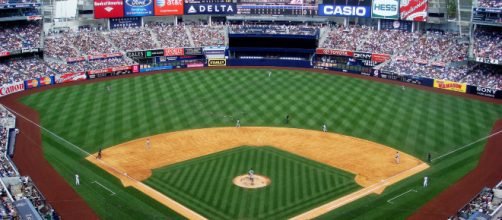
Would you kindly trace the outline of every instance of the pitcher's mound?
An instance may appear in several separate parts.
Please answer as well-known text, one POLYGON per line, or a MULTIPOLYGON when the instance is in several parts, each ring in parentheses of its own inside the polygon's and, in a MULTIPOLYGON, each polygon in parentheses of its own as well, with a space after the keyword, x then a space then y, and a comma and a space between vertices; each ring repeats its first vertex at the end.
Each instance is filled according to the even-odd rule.
POLYGON ((249 177, 249 175, 245 174, 246 175, 241 175, 236 177, 233 179, 233 183, 238 186, 244 188, 248 188, 252 189, 266 187, 264 186, 270 185, 271 181, 268 177, 263 176, 254 174, 253 182, 249 177))

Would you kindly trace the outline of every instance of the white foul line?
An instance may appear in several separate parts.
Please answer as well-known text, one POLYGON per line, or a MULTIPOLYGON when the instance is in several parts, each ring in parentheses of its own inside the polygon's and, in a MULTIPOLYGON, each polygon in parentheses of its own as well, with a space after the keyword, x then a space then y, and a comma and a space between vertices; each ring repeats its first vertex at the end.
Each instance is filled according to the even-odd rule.
POLYGON ((112 196, 116 194, 116 193, 111 190, 103 185, 97 181, 93 181, 92 183, 95 183, 99 185, 113 194, 109 195, 112 196))
POLYGON ((458 151, 473 145, 479 142, 487 139, 491 137, 499 134, 502 133, 502 130, 500 130, 496 132, 484 137, 477 140, 471 143, 465 145, 461 147, 446 153, 447 154, 444 154, 431 160, 432 161, 436 160, 449 155, 454 153, 458 151))
MULTIPOLYGON (((200 219, 206 219, 201 215, 177 202, 146 185, 132 177, 128 175, 124 172, 117 169, 111 165, 102 160, 97 160, 103 165, 108 167, 114 171, 124 176, 134 182, 140 185, 153 191, 157 194, 162 196, 175 203, 185 210, 192 213, 200 219)), ((78 146, 70 142, 56 134, 36 123, 15 111, 5 106, 4 105, 5 108, 29 122, 43 130, 58 138, 63 141, 82 152, 83 153, 87 156, 88 156, 92 155, 78 146)), ((95 183, 106 189, 112 193, 111 196, 116 195, 116 193, 112 191, 103 185, 96 181, 92 182, 95 183)))
POLYGON ((417 192, 416 190, 412 189, 409 190, 399 195, 388 200, 387 201, 388 203, 393 204, 391 201, 404 195, 408 193, 414 191, 412 192, 417 192))

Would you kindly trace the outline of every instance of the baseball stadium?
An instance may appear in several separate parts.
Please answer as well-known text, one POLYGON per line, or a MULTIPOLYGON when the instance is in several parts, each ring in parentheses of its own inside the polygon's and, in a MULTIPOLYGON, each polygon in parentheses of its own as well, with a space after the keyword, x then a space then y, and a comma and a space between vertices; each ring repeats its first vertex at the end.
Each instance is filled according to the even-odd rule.
POLYGON ((0 0, 0 162, 1 218, 26 220, 93 219, 225 219, 265 220, 288 219, 385 219, 500 220, 502 216, 502 5, 500 0, 172 0, 0 0))

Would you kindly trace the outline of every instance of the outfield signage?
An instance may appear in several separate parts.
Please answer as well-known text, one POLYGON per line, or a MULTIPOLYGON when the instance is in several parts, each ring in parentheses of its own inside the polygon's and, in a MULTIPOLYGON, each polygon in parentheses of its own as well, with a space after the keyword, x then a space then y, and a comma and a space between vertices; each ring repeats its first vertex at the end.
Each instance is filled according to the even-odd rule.
POLYGON ((142 17, 126 17, 124 18, 113 18, 109 19, 109 27, 110 29, 125 28, 137 28, 142 26, 142 17))
POLYGON ((373 0, 372 7, 372 12, 371 17, 373 18, 394 19, 398 19, 399 17, 399 4, 398 0, 373 0))
POLYGON ((182 15, 183 15, 184 11, 184 4, 183 0, 153 0, 154 2, 154 15, 157 16, 182 15))
POLYGON ((208 66, 226 66, 226 59, 208 59, 208 66))
POLYGON ((371 8, 366 6, 361 6, 339 5, 319 4, 318 7, 318 12, 320 16, 327 16, 348 17, 370 17, 371 13, 371 8))
POLYGON ((59 75, 57 75, 55 79, 56 83, 64 83, 69 82, 86 80, 87 76, 86 76, 85 72, 78 72, 76 73, 70 72, 59 75))
POLYGON ((209 3, 205 4, 185 4, 184 9, 184 13, 185 15, 198 14, 236 14, 237 12, 237 5, 234 3, 209 3))
POLYGON ((145 59, 146 58, 154 57, 165 56, 165 53, 163 49, 159 49, 157 50, 152 50, 146 51, 144 55, 145 55, 145 59))
POLYGON ((353 57, 357 59, 367 60, 371 60, 372 56, 372 54, 370 53, 354 52, 354 56, 353 57))
POLYGON ((428 0, 402 0, 400 6, 400 18, 401 20, 414 21, 418 21, 423 22, 427 20, 427 18, 428 0))
POLYGON ((199 48, 184 48, 184 55, 187 56, 194 56, 203 55, 203 51, 201 47, 197 47, 199 48))
POLYGON ((124 11, 125 16, 134 17, 148 16, 152 16, 153 14, 153 0, 124 0, 124 7, 125 13, 124 11))
POLYGON ((371 54, 371 61, 377 62, 380 63, 384 62, 390 59, 391 58, 390 55, 384 54, 371 54))
POLYGON ((448 90, 459 92, 466 93, 466 89, 467 85, 466 83, 462 83, 454 82, 446 80, 442 80, 434 79, 434 83, 433 86, 434 88, 438 88, 448 90))
POLYGON ((322 48, 318 48, 317 50, 316 48, 316 54, 330 55, 341 56, 345 56, 352 57, 354 56, 354 52, 345 50, 338 50, 322 48))
POLYGON ((14 93, 18 92, 23 91, 25 90, 25 86, 24 82, 14 82, 16 83, 4 84, 0 87, 0 97, 1 97, 14 93))
POLYGON ((184 54, 184 48, 165 48, 164 51, 164 56, 183 56, 184 54))
POLYGON ((3 57, 11 55, 10 54, 10 52, 8 51, 0 51, 0 57, 3 57))
POLYGON ((124 15, 124 4, 123 0, 94 0, 94 18, 114 18, 123 17, 124 15))
MULTIPOLYGON (((479 62, 491 64, 498 64, 496 65, 500 64, 498 59, 485 58, 481 57, 477 57, 475 58, 476 62, 479 62)), ((1 57, 1 53, 0 55, 1 57)))

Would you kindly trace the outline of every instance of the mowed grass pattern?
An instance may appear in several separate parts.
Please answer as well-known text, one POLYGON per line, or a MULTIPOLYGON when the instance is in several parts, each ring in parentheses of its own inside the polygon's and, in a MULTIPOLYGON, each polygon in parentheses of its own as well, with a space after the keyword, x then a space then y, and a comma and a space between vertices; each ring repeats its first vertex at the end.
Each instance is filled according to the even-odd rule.
POLYGON ((354 181, 354 175, 272 147, 239 147, 154 170, 153 175, 145 182, 158 190, 210 219, 283 219, 318 206, 326 202, 360 188, 354 181), (258 174, 271 178, 271 185, 258 189, 244 189, 233 184, 232 181, 234 177, 245 174, 251 167, 258 174))
MULTIPOLYGON (((210 127, 234 126, 237 118, 241 120, 242 126, 266 126, 289 127, 320 130, 323 123, 327 123, 329 131, 371 140, 411 154, 424 160, 429 151, 434 157, 444 154, 488 135, 494 121, 502 116, 502 106, 468 99, 408 88, 403 90, 398 86, 334 75, 317 74, 306 71, 272 70, 272 76, 268 78, 267 69, 241 69, 213 70, 202 70, 151 75, 54 89, 24 97, 21 101, 40 112, 42 126, 89 152, 96 152, 100 146, 107 147, 138 138, 171 131, 210 127), (288 125, 283 124, 287 113, 292 117, 288 125), (106 86, 111 86, 111 92, 107 92, 106 86)), ((112 198, 93 185, 75 188, 103 218, 168 218, 179 217, 135 190, 123 188, 115 178, 84 160, 84 155, 73 147, 43 131, 44 151, 48 160, 69 182, 73 183, 74 174, 78 172, 83 180, 97 180, 119 194, 112 198)), ((388 212, 389 207, 385 201, 408 190, 413 185, 420 185, 421 175, 387 189, 379 202, 372 203, 374 211, 381 207, 382 212, 371 212, 379 218, 404 218, 428 200, 472 169, 479 157, 484 141, 473 146, 472 150, 461 151, 434 163, 428 174, 433 176, 430 183, 439 182, 443 184, 431 184, 430 191, 403 203, 396 201, 393 206, 406 205, 400 212, 388 212), (444 170, 456 170, 455 175, 443 175, 444 170)), ((352 220, 359 215, 368 218, 362 211, 369 203, 357 205, 350 211, 352 220)))

